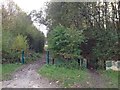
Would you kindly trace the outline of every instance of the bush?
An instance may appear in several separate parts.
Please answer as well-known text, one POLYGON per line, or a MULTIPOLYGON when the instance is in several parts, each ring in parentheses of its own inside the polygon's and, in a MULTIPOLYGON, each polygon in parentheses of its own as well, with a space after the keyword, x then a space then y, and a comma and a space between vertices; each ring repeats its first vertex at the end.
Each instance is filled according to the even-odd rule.
POLYGON ((68 61, 65 65, 65 67, 69 68, 70 69, 78 69, 79 68, 78 63, 77 61, 73 60, 72 61, 68 61))
POLYGON ((22 35, 18 35, 15 39, 12 45, 12 49, 14 50, 23 51, 21 50, 27 51, 29 49, 28 40, 27 42, 27 37, 22 35))
POLYGON ((21 52, 18 52, 14 50, 10 50, 8 51, 4 53, 3 52, 2 63, 19 63, 20 61, 21 52))
POLYGON ((9 31, 4 31, 3 29, 2 34, 2 52, 6 52, 11 49, 11 44, 12 46, 13 40, 14 38, 12 33, 9 31))
POLYGON ((25 63, 29 63, 37 60, 41 58, 41 54, 39 53, 37 53, 33 51, 28 51, 30 52, 26 55, 25 59, 25 63))
POLYGON ((94 35, 93 35, 96 39, 96 45, 93 50, 93 53, 95 57, 99 60, 117 60, 120 53, 119 54, 118 43, 118 35, 117 34, 114 30, 110 29, 109 30, 107 29, 108 30, 103 30, 94 32, 94 35))
MULTIPOLYGON (((40 31, 34 26, 32 21, 31 20, 30 16, 28 15, 24 12, 12 1, 5 3, 7 4, 3 4, 1 8, 3 17, 2 18, 2 26, 3 26, 1 30, 2 30, 2 59, 3 63, 15 62, 16 60, 20 60, 21 54, 21 50, 23 50, 25 51, 25 55, 28 54, 26 53, 28 49, 31 50, 29 49, 36 51, 36 52, 40 51, 42 52, 44 45, 44 34, 40 31), (29 40, 29 44, 28 42, 29 40)), ((1 41, 0 43, 1 45, 1 41)))
POLYGON ((81 57, 80 56, 81 51, 80 49, 80 45, 83 41, 84 43, 85 38, 82 33, 82 32, 79 31, 75 29, 71 28, 67 28, 63 26, 59 25, 50 32, 49 31, 48 40, 48 47, 51 52, 53 57, 57 57, 60 56, 65 58, 69 58, 73 59, 81 57))
POLYGON ((13 52, 11 52, 11 48, 13 41, 14 38, 12 33, 9 31, 7 31, 3 30, 2 33, 2 63, 7 63, 12 62, 15 60, 12 58, 13 54, 13 52), (12 55, 12 56, 11 56, 11 55, 12 55))
POLYGON ((2 58, 2 63, 11 63, 20 62, 21 54, 22 49, 26 51, 27 53, 28 46, 27 42, 26 37, 25 37, 21 35, 19 35, 15 38, 12 37, 12 35, 10 32, 5 32, 4 30, 3 36, 4 34, 3 39, 3 43, 2 58), (9 39, 11 37, 13 38, 9 39))
POLYGON ((79 67, 78 62, 77 60, 69 60, 61 58, 56 58, 55 63, 55 65, 59 67, 63 67, 71 69, 79 69, 80 65, 79 67))

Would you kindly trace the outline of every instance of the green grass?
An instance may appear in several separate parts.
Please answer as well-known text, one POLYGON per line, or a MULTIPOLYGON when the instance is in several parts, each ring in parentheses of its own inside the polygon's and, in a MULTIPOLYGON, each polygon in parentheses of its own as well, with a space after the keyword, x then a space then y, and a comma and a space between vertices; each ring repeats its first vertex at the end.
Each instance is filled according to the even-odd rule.
POLYGON ((51 80, 55 81, 59 81, 60 85, 62 85, 64 87, 71 87, 75 85, 73 84, 77 84, 80 83, 86 79, 84 78, 88 75, 87 74, 86 70, 84 70, 78 69, 80 70, 76 69, 70 69, 63 67, 59 67, 52 65, 46 65, 44 66, 38 70, 38 73, 41 74, 41 75, 46 77, 51 80))
MULTIPOLYGON (((102 75, 103 73, 103 77, 104 75, 107 79, 108 77, 111 83, 110 85, 117 86, 118 86, 118 75, 120 74, 119 71, 107 70, 103 70, 105 71, 100 71, 102 75)), ((108 85, 108 87, 109 87, 109 86, 108 85)))
POLYGON ((23 65, 20 64, 3 64, 2 67, 2 72, 0 72, 0 76, 2 76, 2 79, 0 80, 9 80, 11 77, 12 73, 13 73, 17 70, 18 70, 19 67, 23 65))

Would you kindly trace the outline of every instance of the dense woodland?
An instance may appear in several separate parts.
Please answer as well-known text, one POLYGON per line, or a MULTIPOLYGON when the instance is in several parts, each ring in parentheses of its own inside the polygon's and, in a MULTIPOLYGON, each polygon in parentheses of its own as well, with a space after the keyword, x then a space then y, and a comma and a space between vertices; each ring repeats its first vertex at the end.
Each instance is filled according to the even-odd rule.
POLYGON ((42 32, 38 31, 36 27, 33 24, 33 22, 41 24, 43 24, 47 26, 48 32, 47 38, 49 50, 51 55, 53 59, 60 57, 65 60, 69 60, 86 59, 89 61, 97 62, 101 68, 105 68, 105 61, 108 60, 114 60, 116 61, 120 59, 119 45, 120 33, 120 2, 47 2, 46 4, 46 8, 43 9, 45 10, 38 11, 34 10, 29 13, 28 15, 21 10, 15 3, 10 0, 5 5, 3 4, 1 8, 2 14, 2 61, 3 63, 10 62, 15 62, 20 60, 21 51, 24 50, 25 52, 26 58, 30 59, 31 53, 32 52, 33 53, 42 52, 43 50, 45 38, 42 32))
POLYGON ((103 68, 105 67, 105 61, 108 60, 119 60, 120 58, 120 54, 118 46, 120 45, 119 43, 120 35, 120 2, 49 2, 51 3, 46 3, 46 9, 43 11, 32 11, 30 15, 32 17, 34 17, 34 22, 37 22, 43 24, 47 26, 49 32, 48 35, 48 43, 49 49, 54 58, 59 57, 61 57, 68 60, 74 60, 78 58, 84 58, 88 60, 89 61, 93 60, 93 62, 97 61, 100 67, 103 68), (46 14, 44 16, 43 13, 45 10, 46 14))
POLYGON ((42 53, 43 51, 44 43, 45 39, 44 34, 40 31, 34 26, 32 20, 31 22, 31 17, 24 12, 11 0, 6 0, 6 2, 2 4, 0 11, 2 11, 2 63, 13 63, 20 62, 21 58, 21 53, 23 49, 25 52, 25 60, 26 62, 30 60, 36 60, 40 52, 42 53))

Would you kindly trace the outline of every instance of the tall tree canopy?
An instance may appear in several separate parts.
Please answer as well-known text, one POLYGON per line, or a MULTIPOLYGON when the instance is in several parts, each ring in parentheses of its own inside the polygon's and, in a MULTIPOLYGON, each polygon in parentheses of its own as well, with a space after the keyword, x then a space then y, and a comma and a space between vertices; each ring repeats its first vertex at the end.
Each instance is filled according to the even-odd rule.
MULTIPOLYGON (((34 12, 35 17, 37 18, 36 20, 37 22, 45 24, 48 28, 49 32, 54 31, 54 28, 59 25, 61 25, 67 28, 74 28, 74 30, 83 31, 83 33, 86 38, 87 42, 81 44, 80 47, 82 48, 79 48, 83 51, 82 54, 83 57, 89 59, 98 59, 99 61, 112 60, 119 60, 120 58, 120 52, 118 46, 119 46, 120 32, 120 1, 116 1, 118 2, 53 2, 47 3, 46 14, 46 18, 42 17, 42 10, 40 14, 36 12, 34 12)), ((73 48, 68 48, 71 49, 73 48)), ((49 36, 48 37, 49 39, 49 36)))
POLYGON ((2 44, 2 48, 3 46, 2 50, 3 58, 7 58, 6 54, 7 55, 9 55, 14 49, 14 51, 18 49, 22 50, 22 47, 25 51, 27 49, 32 50, 36 52, 42 52, 44 47, 45 38, 43 33, 40 31, 34 26, 32 20, 31 22, 31 17, 24 12, 11 0, 6 0, 6 3, 3 3, 1 8, 2 12, 2 39, 3 37, 2 44))

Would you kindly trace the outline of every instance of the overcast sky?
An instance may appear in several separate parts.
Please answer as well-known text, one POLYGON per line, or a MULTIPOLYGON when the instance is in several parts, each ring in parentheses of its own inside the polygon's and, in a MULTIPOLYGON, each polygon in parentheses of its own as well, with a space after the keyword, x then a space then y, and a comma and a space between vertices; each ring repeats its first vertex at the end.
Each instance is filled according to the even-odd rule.
MULTIPOLYGON (((44 8, 45 4, 45 2, 51 1, 49 0, 13 0, 21 9, 27 13, 28 13, 33 10, 41 10, 39 9, 44 8)), ((41 31, 45 34, 46 37, 47 32, 46 27, 43 25, 39 26, 41 27, 36 27, 41 31)))

